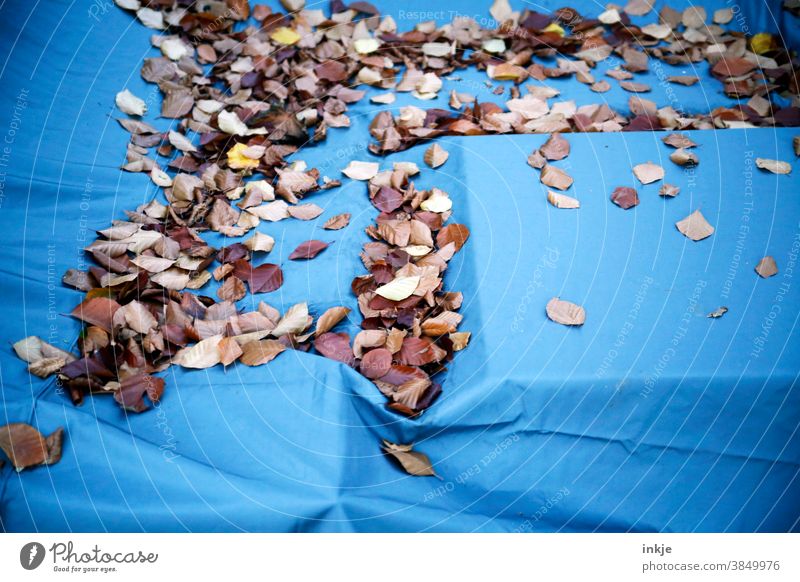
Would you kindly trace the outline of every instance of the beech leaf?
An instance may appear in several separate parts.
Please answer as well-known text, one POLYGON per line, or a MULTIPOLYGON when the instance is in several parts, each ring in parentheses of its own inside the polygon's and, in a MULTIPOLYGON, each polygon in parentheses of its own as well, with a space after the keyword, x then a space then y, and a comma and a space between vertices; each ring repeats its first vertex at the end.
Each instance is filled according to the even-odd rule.
POLYGON ((698 241, 706 238, 712 235, 715 231, 714 227, 710 225, 700 211, 696 210, 690 215, 676 223, 678 230, 693 241, 698 241))
POLYGON ((586 316, 584 308, 573 303, 554 297, 548 303, 546 307, 547 316, 553 321, 560 324, 568 326, 580 326, 584 324, 586 316))
POLYGON ((413 450, 412 445, 395 444, 385 440, 383 442, 383 450, 399 462, 402 468, 409 474, 415 476, 437 476, 428 457, 423 453, 413 450))
POLYGON ((775 259, 771 256, 764 256, 758 263, 755 268, 755 271, 763 278, 768 278, 778 273, 778 268, 775 259))

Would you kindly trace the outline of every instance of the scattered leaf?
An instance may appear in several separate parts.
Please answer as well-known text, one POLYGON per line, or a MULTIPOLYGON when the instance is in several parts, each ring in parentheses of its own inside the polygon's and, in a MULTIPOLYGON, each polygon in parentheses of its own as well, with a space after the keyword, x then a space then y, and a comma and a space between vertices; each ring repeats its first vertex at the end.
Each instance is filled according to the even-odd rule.
POLYGON ((755 271, 763 278, 768 278, 773 276, 778 273, 778 268, 775 259, 771 256, 764 256, 758 263, 755 268, 755 271))
MULTIPOLYGON (((413 450, 411 445, 399 445, 383 440, 383 450, 399 462, 402 467, 408 474, 416 476, 437 476, 428 457, 423 453, 413 450)), ((496 5, 503 0, 496 0, 494 5, 496 5)))
POLYGON ((690 215, 676 223, 678 230, 687 237, 694 241, 702 240, 712 235, 715 229, 707 221, 700 211, 696 210, 690 215))
POLYGON ((554 297, 548 303, 546 307, 547 316, 553 321, 560 324, 568 326, 580 326, 584 324, 586 316, 584 308, 573 303, 554 297))
POLYGON ((329 246, 329 243, 317 240, 311 240, 301 243, 289 256, 289 260, 312 259, 329 246))

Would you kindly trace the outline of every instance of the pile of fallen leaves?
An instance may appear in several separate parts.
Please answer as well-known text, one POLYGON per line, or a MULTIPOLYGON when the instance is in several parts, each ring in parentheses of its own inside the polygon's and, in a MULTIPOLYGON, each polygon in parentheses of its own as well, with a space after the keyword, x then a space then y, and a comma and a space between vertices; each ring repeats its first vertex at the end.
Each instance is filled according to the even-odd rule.
MULTIPOLYGON (((165 386, 158 374, 174 363, 189 368, 265 364, 287 349, 312 350, 353 367, 375 383, 395 412, 415 417, 436 399, 442 388, 432 379, 469 340, 469 333, 458 331, 462 295, 442 288, 443 272, 470 235, 466 226, 449 222, 453 202, 440 189, 417 190, 409 179, 419 170, 407 162, 381 172, 375 162, 352 162, 343 174, 368 182, 369 201, 380 211, 361 256, 367 272, 351 284, 363 317, 362 329, 353 339, 333 329, 349 315, 348 307, 334 307, 315 318, 303 302, 282 313, 262 300, 254 311, 240 313, 235 303, 247 295, 274 292, 284 283, 281 266, 264 260, 275 241, 259 228, 265 222, 318 219, 323 209, 302 199, 341 184, 302 162, 285 160, 306 144, 325 141, 328 129, 349 127, 348 106, 364 98, 360 84, 388 90, 371 100, 388 105, 403 90, 424 101, 436 97, 449 75, 470 65, 486 71, 488 82, 511 81, 510 98, 502 107, 452 90, 449 110, 403 107, 396 116, 384 110, 371 123, 373 153, 389 153, 441 135, 700 128, 798 124, 798 107, 775 108, 768 97, 774 91, 798 94, 792 62, 785 48, 768 35, 750 37, 721 28, 733 18, 730 10, 717 11, 711 19, 697 6, 680 14, 665 6, 658 24, 634 27, 628 17, 651 11, 649 0, 631 0, 622 11, 611 7, 594 20, 565 7, 547 15, 530 10, 514 13, 506 0, 496 0, 489 11, 501 26, 490 30, 463 16, 442 27, 426 21, 405 33, 367 2, 330 1, 330 13, 306 8, 304 0, 281 0, 285 13, 241 0, 198 2, 171 0, 114 0, 157 33, 151 41, 162 55, 145 59, 140 76, 157 86, 163 98, 159 116, 177 121, 164 133, 139 118, 147 112, 147 102, 126 89, 116 95, 116 106, 130 117, 118 121, 130 134, 124 171, 146 173, 164 193, 165 204, 156 199, 126 213, 85 249, 95 264, 85 270, 70 269, 62 280, 87 294, 71 315, 83 323, 76 356, 29 336, 13 346, 37 377, 56 375, 77 405, 88 394, 111 394, 124 409, 139 413, 161 397, 165 386), (707 62, 729 95, 751 97, 746 104, 693 117, 641 98, 649 88, 634 77, 647 69, 651 58, 678 65, 707 62), (576 107, 573 101, 550 102, 559 92, 541 85, 519 88, 524 81, 573 76, 600 94, 610 88, 608 81, 595 79, 591 69, 612 55, 625 62, 606 74, 631 93, 629 117, 600 104, 576 107), (213 248, 202 238, 206 231, 244 240, 213 248), (198 293, 212 279, 222 282, 214 298, 198 293), (555 59, 555 67, 538 64, 534 59, 555 59)), ((566 157, 570 146, 556 134, 530 161, 548 186, 564 192, 572 178, 548 162, 566 157)), ((35 454, 2 447, 25 466, 56 462, 55 444, 42 444, 27 433, 16 439, 34 443, 35 454)), ((561 324, 580 325, 585 317, 582 308, 555 298, 546 313, 561 324)), ((433 473, 415 465, 418 455, 409 445, 386 444, 387 451, 415 474, 433 473)), ((289 260, 312 260, 330 243, 310 239, 297 247, 289 260)), ((448 153, 435 144, 426 151, 425 162, 434 169, 447 161, 448 153)), ((674 163, 697 164, 689 145, 675 143, 674 163)), ((622 188, 611 199, 624 208, 638 203, 635 190, 622 188)), ((578 208, 578 200, 550 190, 549 201, 560 208, 578 208)), ((705 227, 695 215, 677 227, 691 237, 705 227)), ((328 218, 324 228, 335 231, 348 225, 349 213, 328 218)), ((763 159, 763 167, 785 173, 781 162, 763 159)), ((689 85, 699 79, 677 76, 668 81, 689 85)))
MULTIPOLYGON (((405 106, 394 116, 388 111, 377 113, 369 128, 376 141, 369 146, 372 153, 383 154, 403 150, 421 141, 443 135, 462 135, 702 129, 800 125, 800 109, 796 104, 800 90, 796 67, 789 51, 768 33, 750 36, 723 27, 733 19, 733 9, 721 9, 709 16, 702 6, 692 6, 681 13, 665 5, 659 13, 659 22, 640 27, 631 24, 630 16, 644 16, 654 9, 650 0, 630 0, 623 9, 610 8, 595 18, 585 17, 572 8, 561 8, 548 15, 529 10, 513 13, 506 0, 495 0, 491 12, 501 26, 493 30, 482 28, 473 19, 461 18, 438 28, 431 21, 417 25, 415 31, 394 37, 382 35, 385 51, 402 43, 404 51, 416 56, 393 89, 413 92, 419 98, 434 94, 443 86, 440 77, 459 67, 474 66, 486 72, 488 88, 496 81, 511 81, 510 98, 503 103, 479 102, 475 95, 451 90, 448 110, 405 106), (670 64, 707 68, 729 97, 749 100, 731 107, 720 107, 706 114, 689 114, 668 106, 660 107, 639 95, 651 91, 650 85, 636 81, 636 75, 647 72, 653 59, 670 64), (572 76, 598 94, 612 89, 608 80, 596 78, 593 68, 612 57, 623 63, 606 71, 605 75, 631 94, 628 113, 619 112, 602 103, 578 106, 571 100, 550 101, 559 96, 559 90, 546 85, 526 84, 524 94, 519 87, 528 80, 541 81, 572 76), (793 105, 780 108, 768 98, 775 91, 793 99, 793 105), (535 60, 552 61, 553 66, 546 66, 535 60)), ((697 76, 670 76, 666 82, 690 86, 700 81, 697 76)), ((492 91, 499 96, 507 91, 501 83, 492 91)))
POLYGON ((454 352, 465 348, 471 334, 457 330, 463 318, 458 312, 463 300, 462 293, 443 290, 443 277, 449 261, 467 242, 470 230, 462 224, 448 222, 453 204, 449 194, 439 189, 417 190, 409 178, 420 171, 413 163, 396 163, 393 170, 379 172, 377 163, 352 162, 344 173, 368 181, 370 201, 380 212, 374 224, 367 228, 367 233, 374 241, 366 243, 361 254, 362 262, 370 273, 353 279, 352 289, 364 318, 361 331, 355 337, 352 348, 345 334, 328 334, 315 340, 315 348, 325 355, 350 364, 355 358, 361 373, 372 380, 389 400, 389 408, 408 416, 416 416, 438 398, 441 388, 431 377, 441 371, 454 352))

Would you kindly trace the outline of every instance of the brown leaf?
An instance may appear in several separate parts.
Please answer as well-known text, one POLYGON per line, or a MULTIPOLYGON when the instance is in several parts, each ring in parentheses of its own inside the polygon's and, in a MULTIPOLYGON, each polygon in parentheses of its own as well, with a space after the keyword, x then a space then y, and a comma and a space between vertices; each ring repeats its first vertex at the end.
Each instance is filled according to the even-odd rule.
POLYGON ((627 91, 635 93, 649 92, 651 89, 650 85, 647 84, 628 81, 621 81, 620 86, 627 91))
POLYGON ((696 154, 683 148, 679 148, 669 156, 671 161, 680 166, 693 166, 698 164, 699 160, 696 154))
POLYGON ((294 206, 289 206, 287 210, 291 217, 301 220, 311 220, 316 218, 324 212, 323 209, 315 204, 308 203, 294 206))
POLYGON ((540 173, 540 181, 547 186, 563 191, 568 189, 573 184, 573 179, 565 172, 559 168, 558 168, 547 163, 542 169, 540 173))
POLYGON ((623 209, 628 209, 639 204, 638 194, 635 189, 628 187, 617 187, 613 192, 611 196, 612 201, 623 209))
POLYGON ((254 268, 246 259, 240 259, 234 262, 234 275, 248 284, 251 293, 264 293, 274 291, 281 287, 283 283, 283 272, 277 264, 266 263, 254 268))
POLYGON ((428 166, 432 168, 437 168, 443 165, 449 157, 449 153, 436 143, 434 143, 425 151, 423 159, 428 166))
POLYGON ((115 400, 125 409, 129 411, 140 413, 148 409, 148 407, 144 401, 145 394, 153 402, 158 402, 163 392, 165 384, 164 379, 144 374, 137 374, 123 379, 118 390, 114 394, 115 400))
POLYGON ((11 423, 0 428, 0 446, 9 458, 13 466, 19 471, 36 465, 57 463, 61 457, 61 446, 63 435, 63 429, 59 428, 46 439, 32 426, 22 423, 11 423))
POLYGON ((331 217, 323 226, 323 228, 329 230, 338 230, 348 226, 351 217, 351 213, 344 213, 331 217))
POLYGON ((242 346, 242 354, 239 361, 248 366, 258 366, 267 363, 271 361, 286 349, 286 346, 278 340, 267 339, 263 340, 249 342, 242 346))
POLYGON ((405 471, 411 475, 418 476, 437 476, 428 457, 424 453, 413 451, 412 445, 395 444, 385 440, 383 442, 383 450, 397 460, 405 471))
POLYGON ((455 250, 457 251, 461 249, 468 239, 470 235, 469 229, 464 224, 452 224, 443 228, 437 233, 436 242, 438 247, 441 248, 452 242, 455 246, 455 250))
POLYGON ((697 144, 690 139, 684 134, 676 133, 672 133, 662 139, 663 143, 672 147, 676 148, 691 148, 696 146, 697 144))
POLYGON ((246 296, 246 290, 243 281, 235 276, 229 276, 217 290, 217 296, 222 300, 235 302, 246 296))
POLYGON ((759 262, 755 268, 755 271, 763 278, 768 278, 778 273, 778 268, 775 259, 771 256, 764 256, 759 262))
POLYGON ((541 153, 547 160, 556 161, 566 158, 570 152, 570 143, 559 133, 553 133, 550 137, 540 149, 541 153))
POLYGON ((94 297, 86 300, 73 309, 71 313, 72 316, 86 323, 98 326, 106 331, 111 332, 113 325, 113 319, 116 312, 121 307, 116 301, 102 297, 94 297))
POLYGON ((369 379, 377 379, 387 374, 392 364, 392 353, 388 350, 384 348, 377 348, 371 350, 364 355, 359 366, 360 372, 369 379))
POLYGON ((378 209, 386 213, 390 213, 403 205, 403 195, 398 191, 389 187, 381 187, 372 199, 372 204, 378 209))
POLYGON ((700 211, 696 210, 690 215, 676 223, 678 230, 693 241, 698 241, 706 238, 710 236, 714 233, 714 227, 710 225, 700 211))
POLYGON ((557 323, 569 326, 580 326, 584 324, 586 316, 584 308, 573 303, 554 297, 548 303, 546 307, 546 311, 548 318, 557 323))
POLYGON ((354 366, 355 360, 350 344, 350 336, 346 333, 338 333, 328 332, 320 335, 314 340, 314 346, 316 350, 326 357, 346 364, 350 366, 354 366))
POLYGON ((329 246, 329 243, 317 240, 310 240, 302 243, 289 255, 289 260, 312 259, 329 246))
POLYGON ((229 365, 242 355, 243 351, 236 339, 232 337, 226 337, 221 340, 217 346, 220 354, 220 361, 223 366, 229 365))

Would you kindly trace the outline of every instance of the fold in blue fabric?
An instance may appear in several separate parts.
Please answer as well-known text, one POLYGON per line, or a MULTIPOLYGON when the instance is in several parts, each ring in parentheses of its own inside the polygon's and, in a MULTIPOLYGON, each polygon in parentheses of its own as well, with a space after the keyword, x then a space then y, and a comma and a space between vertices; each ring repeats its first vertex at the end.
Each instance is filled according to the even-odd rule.
MULTIPOLYGON (((0 7, 0 137, 3 141, 0 200, 0 258, 2 415, 0 422, 28 422, 47 433, 62 425, 67 433, 60 463, 16 473, 7 462, 0 472, 0 525, 4 531, 487 531, 797 531, 800 514, 800 419, 797 258, 800 247, 800 207, 798 175, 775 175, 756 168, 756 157, 794 162, 791 129, 770 129, 691 132, 701 164, 692 170, 674 165, 659 133, 569 134, 572 155, 556 164, 576 180, 568 194, 581 200, 580 211, 554 209, 527 158, 548 136, 524 135, 441 139, 451 158, 436 172, 423 168, 418 188, 440 187, 454 199, 454 219, 469 226, 472 237, 448 268, 446 286, 464 293, 462 329, 473 332, 470 346, 457 354, 443 378, 443 396, 414 421, 391 414, 373 384, 348 367, 311 353, 288 351, 264 367, 167 371, 164 399, 145 414, 126 414, 110 398, 96 397, 75 408, 54 382, 31 377, 9 344, 31 334, 65 349, 73 348, 80 325, 66 316, 82 295, 60 284, 62 272, 87 260, 81 249, 124 211, 161 195, 146 176, 120 172, 128 136, 115 122, 114 94, 125 87, 142 96, 153 90, 138 75, 142 59, 153 54, 148 31, 111 3, 11 1, 0 7), (430 455, 439 478, 409 477, 380 453, 383 439, 410 444, 430 455), (560 327, 546 318, 543 306, 555 296, 583 305, 588 316, 582 328, 560 327), (669 200, 658 195, 659 183, 640 186, 630 168, 647 160, 662 165, 681 194, 669 200), (677 232, 674 223, 698 208, 717 230, 711 238, 695 243, 677 232), (616 186, 637 187, 642 204, 625 212, 608 198, 616 186), (781 272, 767 280, 753 270, 765 254, 774 256, 781 272), (706 315, 723 305, 730 311, 717 320, 706 315)), ((319 222, 286 221, 259 227, 278 241, 269 259, 284 265, 286 284, 274 293, 243 299, 238 306, 249 311, 261 298, 281 310, 305 300, 316 315, 337 304, 355 310, 345 328, 352 335, 360 324, 349 281, 364 272, 358 255, 375 214, 363 183, 344 179, 342 186, 308 199, 326 209, 319 222), (322 237, 335 244, 311 262, 288 262, 287 257, 300 241, 322 237), (352 224, 341 232, 321 231, 323 221, 340 212, 352 212, 352 224)), ((380 107, 365 101, 351 108, 352 128, 330 131, 327 142, 294 155, 334 179, 351 159, 422 163, 422 147, 379 159, 366 152, 369 121, 380 107)), ((657 70, 641 77, 654 87, 649 99, 694 113, 732 104, 701 62, 696 68, 662 66, 669 74, 699 74, 704 83, 691 89, 659 82, 657 70)), ((375 3, 405 30, 428 18, 445 23, 458 13, 488 21, 488 7, 478 2, 433 2, 375 3)), ((734 24, 750 32, 780 31, 794 43, 797 23, 776 2, 740 4, 734 24)), ((628 94, 617 89, 598 96, 574 80, 555 79, 549 83, 580 105, 604 100, 626 113, 628 94)), ((477 72, 463 71, 446 85, 498 103, 477 72)), ((572 6, 590 15, 602 9, 595 2, 577 1, 572 6)), ((392 108, 420 102, 403 93, 392 108)), ((544 1, 532 8, 547 13, 560 6, 544 1)), ((152 114, 146 117, 163 130, 170 124, 152 114)), ((422 106, 446 106, 447 90, 438 100, 422 106)), ((706 2, 709 12, 726 2, 706 2)))

